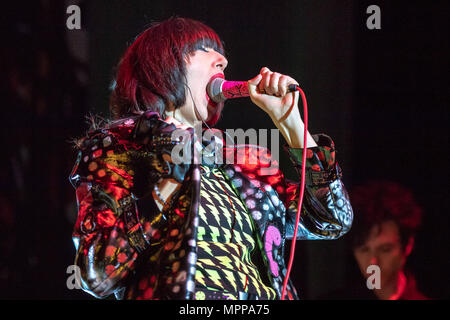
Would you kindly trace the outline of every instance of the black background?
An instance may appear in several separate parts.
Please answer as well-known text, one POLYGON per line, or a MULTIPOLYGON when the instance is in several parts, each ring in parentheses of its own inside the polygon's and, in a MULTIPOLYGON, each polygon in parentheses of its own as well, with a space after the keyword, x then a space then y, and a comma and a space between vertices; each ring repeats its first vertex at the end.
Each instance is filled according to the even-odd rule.
MULTIPOLYGON (((370 179, 381 178, 397 181, 411 188, 425 212, 424 221, 407 266, 415 272, 420 289, 432 298, 449 298, 449 265, 448 146, 448 79, 448 31, 449 9, 446 1, 281 1, 274 3, 259 1, 116 1, 97 0, 93 1, 37 1, 5 5, 2 26, 2 81, 3 111, 1 173, 1 284, 3 298, 34 299, 86 299, 91 297, 79 290, 68 290, 66 268, 73 263, 75 251, 70 237, 76 213, 75 193, 67 178, 76 157, 69 140, 82 135, 87 128, 84 117, 89 112, 108 116, 108 90, 116 64, 124 50, 149 23, 177 15, 197 19, 212 27, 224 41, 229 65, 225 73, 228 79, 247 80, 255 76, 263 66, 290 75, 299 82, 308 99, 310 133, 324 132, 334 138, 338 151, 337 158, 344 172, 344 182, 349 189, 370 179), (78 4, 81 9, 81 30, 68 30, 66 9, 69 4, 78 4), (366 8, 373 3, 381 8, 381 30, 368 30, 366 8)), ((336 241, 298 242, 292 277, 304 299, 314 299, 343 285, 358 273, 345 237, 336 241)), ((247 99, 228 101, 218 128, 274 128, 269 118, 247 99)), ((281 153, 285 174, 291 178, 296 177, 285 156, 281 153)))

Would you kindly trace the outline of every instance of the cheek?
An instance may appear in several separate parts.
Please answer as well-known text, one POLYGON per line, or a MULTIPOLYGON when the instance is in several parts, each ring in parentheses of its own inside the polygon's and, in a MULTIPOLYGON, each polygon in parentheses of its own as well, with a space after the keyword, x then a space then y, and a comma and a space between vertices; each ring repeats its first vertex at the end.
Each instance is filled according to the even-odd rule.
POLYGON ((403 266, 403 260, 402 255, 398 252, 392 252, 392 253, 381 255, 379 261, 380 266, 381 270, 382 273, 387 275, 388 276, 394 274, 400 270, 403 266))

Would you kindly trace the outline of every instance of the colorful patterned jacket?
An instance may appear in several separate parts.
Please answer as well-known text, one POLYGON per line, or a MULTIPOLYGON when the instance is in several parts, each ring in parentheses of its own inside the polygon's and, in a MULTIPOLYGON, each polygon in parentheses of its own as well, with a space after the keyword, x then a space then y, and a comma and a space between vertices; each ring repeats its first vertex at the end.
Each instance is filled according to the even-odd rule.
MULTIPOLYGON (((82 288, 96 297, 103 297, 114 293, 118 299, 193 299, 195 286, 196 247, 200 185, 200 165, 196 163, 178 164, 171 157, 173 148, 189 140, 175 139, 172 135, 176 127, 161 120, 156 113, 148 112, 142 115, 122 120, 90 133, 78 143, 79 154, 70 179, 76 189, 78 216, 72 237, 77 251, 75 262, 80 269, 82 288), (170 209, 163 211, 145 208, 145 199, 151 199, 154 184, 162 178, 171 178, 181 183, 181 187, 170 203, 170 209)), ((284 260, 285 239, 292 239, 294 233, 300 184, 288 181, 276 166, 266 149, 254 146, 247 148, 224 148, 224 154, 234 153, 234 164, 222 164, 221 168, 247 207, 258 232, 260 250, 270 282, 280 298, 286 268, 284 260)), ((319 146, 307 149, 307 159, 306 186, 297 239, 336 239, 346 233, 352 224, 353 214, 347 193, 340 179, 341 171, 335 160, 335 150, 332 140, 324 135, 316 135, 314 138, 319 146)), ((300 176, 303 149, 294 149, 284 146, 300 176)), ((287 299, 298 299, 298 294, 290 281, 287 290, 287 299)))

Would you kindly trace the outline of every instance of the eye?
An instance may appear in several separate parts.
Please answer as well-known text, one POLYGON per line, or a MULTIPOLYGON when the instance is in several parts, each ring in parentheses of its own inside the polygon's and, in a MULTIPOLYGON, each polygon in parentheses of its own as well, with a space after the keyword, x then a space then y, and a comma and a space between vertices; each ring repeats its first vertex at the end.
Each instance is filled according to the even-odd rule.
POLYGON ((209 52, 209 48, 207 48, 203 46, 202 46, 198 49, 205 52, 209 52))
POLYGON ((390 245, 385 245, 387 246, 382 246, 381 248, 381 252, 386 253, 387 253, 393 250, 393 247, 390 245))
POLYGON ((370 250, 369 249, 367 246, 363 246, 358 248, 357 247, 357 251, 359 251, 361 253, 366 253, 370 250))

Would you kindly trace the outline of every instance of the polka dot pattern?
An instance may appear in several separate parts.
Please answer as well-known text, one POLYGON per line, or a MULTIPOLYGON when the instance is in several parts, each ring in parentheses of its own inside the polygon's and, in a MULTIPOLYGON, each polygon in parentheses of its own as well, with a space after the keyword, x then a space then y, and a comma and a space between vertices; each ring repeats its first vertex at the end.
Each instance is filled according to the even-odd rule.
MULTIPOLYGON (((107 280, 113 285, 105 291, 94 294, 105 295, 113 293, 119 283, 124 286, 126 299, 202 299, 200 292, 195 295, 195 276, 197 256, 197 239, 199 200, 201 176, 198 165, 176 165, 171 162, 170 153, 177 141, 172 141, 170 136, 176 126, 163 122, 155 113, 147 112, 140 116, 131 118, 90 134, 81 144, 81 150, 70 180, 77 189, 79 213, 74 232, 77 246, 79 265, 86 265, 81 276, 92 289, 107 280), (147 193, 156 181, 167 176, 183 184, 169 209, 163 213, 141 211, 137 212, 135 200, 147 193)), ((284 249, 285 239, 292 235, 298 195, 298 184, 286 180, 266 149, 251 147, 245 150, 235 148, 235 164, 223 164, 223 169, 245 204, 257 231, 257 244, 273 287, 280 297, 285 274, 284 249)), ((353 216, 347 194, 341 181, 337 179, 320 187, 310 186, 305 197, 302 218, 299 228, 301 239, 330 239, 338 237, 349 229, 353 216)), ((334 144, 321 139, 320 147, 308 149, 308 167, 317 172, 335 166, 334 144)), ((301 153, 297 150, 287 150, 297 169, 301 153)), ((288 290, 290 296, 297 298, 295 289, 289 281, 288 290)))

